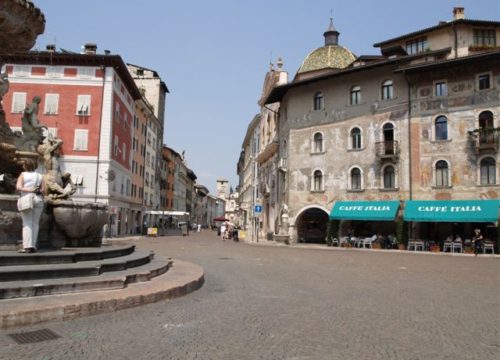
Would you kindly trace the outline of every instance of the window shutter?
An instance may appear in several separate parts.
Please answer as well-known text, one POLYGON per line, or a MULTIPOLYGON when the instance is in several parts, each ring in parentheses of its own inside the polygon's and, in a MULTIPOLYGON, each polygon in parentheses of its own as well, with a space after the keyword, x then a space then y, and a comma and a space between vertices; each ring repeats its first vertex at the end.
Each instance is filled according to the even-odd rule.
POLYGON ((80 151, 87 151, 88 149, 88 130, 86 129, 75 129, 75 138, 74 149, 80 151))
POLYGON ((13 94, 12 109, 12 113, 23 113, 24 110, 26 106, 26 93, 14 92, 13 94))
POLYGON ((47 114, 58 114, 58 110, 59 94, 51 94, 47 93, 45 97, 45 102, 44 113, 47 114))
POLYGON ((85 116, 90 115, 90 111, 91 97, 90 95, 78 95, 77 104, 76 114, 81 116, 85 116))

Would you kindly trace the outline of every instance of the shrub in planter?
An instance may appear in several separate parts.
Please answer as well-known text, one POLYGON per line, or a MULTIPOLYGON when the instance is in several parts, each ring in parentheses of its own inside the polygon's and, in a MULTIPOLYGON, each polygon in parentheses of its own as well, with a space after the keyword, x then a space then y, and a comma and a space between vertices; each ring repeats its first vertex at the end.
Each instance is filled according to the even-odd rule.
POLYGON ((373 243, 372 244, 372 249, 381 249, 382 247, 380 243, 379 242, 375 242, 373 243))
POLYGON ((404 245, 404 249, 406 249, 406 246, 408 242, 408 223, 403 220, 402 218, 398 218, 396 221, 396 236, 398 247, 401 251, 401 247, 399 245, 404 245))

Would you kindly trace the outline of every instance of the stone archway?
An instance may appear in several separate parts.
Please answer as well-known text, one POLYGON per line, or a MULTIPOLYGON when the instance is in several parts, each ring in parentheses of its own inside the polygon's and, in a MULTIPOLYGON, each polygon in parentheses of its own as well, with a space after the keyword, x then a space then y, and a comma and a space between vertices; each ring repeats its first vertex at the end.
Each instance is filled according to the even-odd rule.
POLYGON ((310 207, 303 210, 296 218, 295 224, 297 235, 297 242, 302 243, 318 243, 323 244, 325 242, 327 227, 329 219, 328 214, 325 210, 320 207, 310 207))

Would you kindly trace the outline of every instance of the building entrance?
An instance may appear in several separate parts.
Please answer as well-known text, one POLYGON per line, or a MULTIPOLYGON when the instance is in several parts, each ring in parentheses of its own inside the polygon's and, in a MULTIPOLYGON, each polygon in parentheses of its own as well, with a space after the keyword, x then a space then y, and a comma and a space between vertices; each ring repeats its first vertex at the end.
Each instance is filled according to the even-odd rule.
POLYGON ((304 211, 299 217, 297 221, 297 239, 299 243, 325 243, 326 233, 328 221, 328 214, 321 209, 317 208, 311 208, 304 211))

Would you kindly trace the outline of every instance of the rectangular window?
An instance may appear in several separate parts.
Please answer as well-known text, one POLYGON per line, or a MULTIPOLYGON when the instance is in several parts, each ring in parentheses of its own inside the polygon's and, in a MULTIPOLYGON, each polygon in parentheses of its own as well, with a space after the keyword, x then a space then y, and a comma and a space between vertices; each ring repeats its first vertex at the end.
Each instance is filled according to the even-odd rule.
POLYGON ((435 83, 435 96, 438 97, 448 96, 447 83, 443 81, 442 81, 435 83))
POLYGON ((493 47, 496 46, 496 33, 494 29, 476 29, 474 30, 473 31, 473 42, 475 46, 485 46, 489 47, 489 46, 493 47))
POLYGON ((13 69, 13 75, 15 76, 22 77, 26 77, 30 75, 31 71, 30 66, 24 65, 15 65, 13 69))
POLYGON ((49 66, 47 68, 46 75, 47 77, 52 78, 58 78, 62 77, 64 72, 64 68, 63 67, 49 66))
POLYGON ((115 135, 114 142, 113 153, 115 157, 118 155, 119 143, 119 139, 117 135, 115 135))
POLYGON ((124 160, 125 162, 126 158, 126 143, 123 143, 122 146, 122 160, 124 160))
POLYGON ((75 129, 74 138, 74 150, 79 151, 87 151, 88 149, 88 130, 86 129, 75 129))
POLYGON ((45 96, 44 113, 45 114, 50 115, 54 115, 58 113, 59 94, 51 94, 47 93, 45 96))
POLYGON ((409 41, 406 42, 406 51, 408 55, 412 55, 426 51, 428 47, 427 46, 427 38, 425 37, 421 37, 423 38, 420 38, 409 41))
POLYGON ((15 92, 13 93, 12 108, 12 113, 23 113, 24 110, 26 106, 26 99, 27 93, 15 92))
POLYGON ((94 68, 86 67, 79 67, 77 71, 78 77, 84 79, 90 79, 94 77, 95 75, 95 70, 94 68))
POLYGON ((490 89, 491 84, 490 81, 490 74, 480 74, 482 75, 478 75, 478 89, 481 90, 490 89))
POLYGON ((91 95, 78 95, 77 101, 77 105, 76 114, 79 116, 86 116, 90 115, 91 95))

